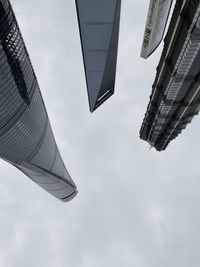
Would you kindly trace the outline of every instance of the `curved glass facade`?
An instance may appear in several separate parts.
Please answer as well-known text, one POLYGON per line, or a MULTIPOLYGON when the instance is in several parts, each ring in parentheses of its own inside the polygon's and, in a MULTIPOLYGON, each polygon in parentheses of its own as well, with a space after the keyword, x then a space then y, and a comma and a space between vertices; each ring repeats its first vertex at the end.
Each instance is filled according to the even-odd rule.
POLYGON ((76 195, 76 187, 66 169, 58 150, 51 128, 48 117, 40 91, 30 60, 24 43, 14 14, 9 0, 0 0, 0 157, 13 165, 19 169, 40 186, 54 196, 66 202, 76 195))
POLYGON ((146 25, 145 28, 144 36, 141 53, 141 57, 145 58, 145 59, 149 57, 156 49, 159 45, 163 38, 167 22, 171 7, 172 3, 172 0, 160 0, 156 1, 154 0, 150 0, 149 8, 148 12, 146 25))

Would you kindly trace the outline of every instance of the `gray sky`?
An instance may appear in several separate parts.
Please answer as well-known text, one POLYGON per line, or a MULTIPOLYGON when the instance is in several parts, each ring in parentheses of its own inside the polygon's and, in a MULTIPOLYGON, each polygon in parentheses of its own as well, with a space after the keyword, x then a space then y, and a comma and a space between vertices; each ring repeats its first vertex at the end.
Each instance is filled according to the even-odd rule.
POLYGON ((70 174, 78 187, 79 195, 69 203, 60 202, 41 189, 15 168, 0 160, 0 266, 5 267, 67 267, 189 267, 199 267, 200 217, 200 188, 199 165, 200 151, 199 132, 200 117, 196 117, 183 133, 169 145, 166 151, 160 153, 149 149, 149 145, 139 139, 139 132, 149 99, 161 48, 147 62, 139 57, 148 5, 146 0, 122 1, 121 25, 115 94, 91 115, 89 111, 76 13, 74 0, 11 0, 13 5, 43 96, 57 143, 70 174))

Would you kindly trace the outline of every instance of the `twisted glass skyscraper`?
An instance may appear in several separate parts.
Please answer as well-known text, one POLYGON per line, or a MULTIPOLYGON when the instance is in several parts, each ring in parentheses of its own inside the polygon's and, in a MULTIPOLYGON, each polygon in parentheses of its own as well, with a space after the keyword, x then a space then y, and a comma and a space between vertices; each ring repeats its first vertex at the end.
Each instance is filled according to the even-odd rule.
POLYGON ((25 46, 14 14, 9 0, 0 0, 0 157, 18 168, 37 184, 54 196, 63 201, 67 201, 73 198, 76 194, 76 187, 66 169, 56 145, 47 114, 40 91, 30 60, 25 46))

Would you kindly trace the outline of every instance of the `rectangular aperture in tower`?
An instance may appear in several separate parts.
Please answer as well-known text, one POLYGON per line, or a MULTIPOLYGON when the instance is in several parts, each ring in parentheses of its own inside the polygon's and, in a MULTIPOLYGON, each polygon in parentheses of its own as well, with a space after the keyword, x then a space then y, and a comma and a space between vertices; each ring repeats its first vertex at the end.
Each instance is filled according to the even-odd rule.
POLYGON ((120 16, 121 0, 97 0, 93 1, 83 0, 76 0, 77 12, 78 17, 83 57, 86 79, 88 94, 90 110, 92 112, 97 108, 114 93, 115 78, 117 57, 118 43, 120 16))
POLYGON ((57 147, 51 128, 39 87, 24 43, 13 11, 9 0, 0 0, 0 157, 13 165, 22 171, 31 179, 41 187, 57 198, 63 201, 67 201, 73 198, 77 193, 75 185, 69 175, 63 162, 57 147))
POLYGON ((165 41, 164 47, 157 70, 152 92, 147 110, 140 132, 140 137, 148 142, 158 150, 164 150, 172 139, 176 138, 186 126, 199 111, 200 109, 200 4, 199 0, 177 0, 165 41))
POLYGON ((149 8, 146 23, 143 42, 142 47, 141 53, 141 57, 145 58, 145 59, 149 57, 159 45, 163 38, 164 33, 166 26, 170 10, 172 4, 172 0, 150 0, 149 8))

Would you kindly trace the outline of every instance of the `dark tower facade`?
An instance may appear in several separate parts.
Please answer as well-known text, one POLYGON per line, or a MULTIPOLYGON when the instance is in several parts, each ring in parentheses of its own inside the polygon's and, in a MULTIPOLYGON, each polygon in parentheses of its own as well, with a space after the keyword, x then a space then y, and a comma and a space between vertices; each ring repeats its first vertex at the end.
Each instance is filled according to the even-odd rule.
POLYGON ((199 0, 177 0, 165 41, 164 47, 157 70, 152 92, 147 110, 140 132, 140 138, 147 141, 153 146, 160 151, 165 149, 171 140, 177 137, 186 126, 199 111, 200 109, 200 4, 199 0))
POLYGON ((77 193, 75 185, 66 169, 58 150, 51 128, 45 107, 35 75, 25 46, 14 14, 9 0, 0 0, 0 157, 15 166, 41 187, 57 198, 63 201, 67 201, 73 198, 77 193))
POLYGON ((90 110, 92 112, 97 108, 114 93, 115 78, 117 58, 119 28, 120 18, 121 0, 100 0, 96 1, 80 0, 76 0, 77 13, 78 17, 82 49, 85 72, 88 94, 90 110))

